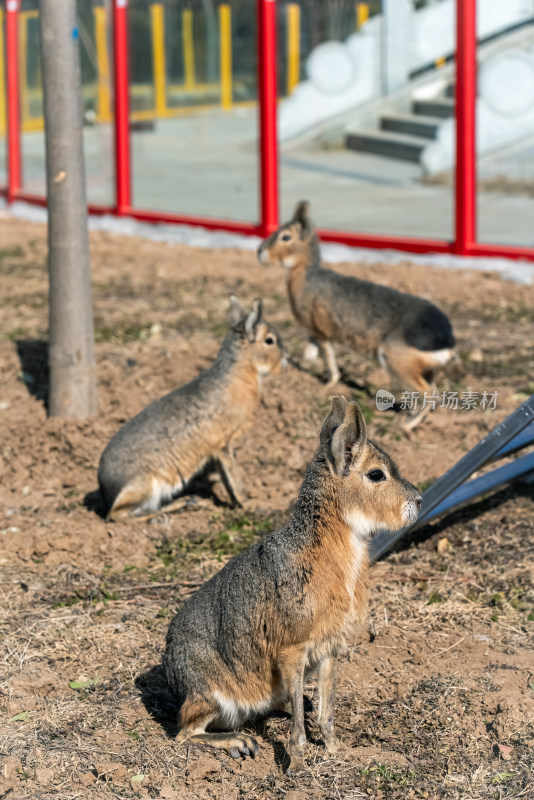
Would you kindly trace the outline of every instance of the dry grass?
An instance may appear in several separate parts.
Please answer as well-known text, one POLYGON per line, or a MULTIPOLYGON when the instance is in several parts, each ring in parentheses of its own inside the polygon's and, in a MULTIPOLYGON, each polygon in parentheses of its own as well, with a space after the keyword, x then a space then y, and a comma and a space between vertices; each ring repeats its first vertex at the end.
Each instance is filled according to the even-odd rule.
POLYGON ((444 532, 441 524, 374 568, 369 628, 349 649, 340 667, 337 722, 344 748, 338 759, 324 759, 312 711, 309 716, 308 772, 295 780, 284 775, 289 720, 282 716, 260 722, 251 730, 263 740, 258 759, 238 764, 222 754, 191 747, 175 748, 173 719, 157 667, 169 616, 200 580, 221 566, 215 559, 184 553, 173 562, 173 570, 190 576, 185 580, 151 581, 162 574, 159 566, 97 576, 63 567, 44 570, 36 567, 10 574, 2 595, 3 658, 1 687, 7 722, 4 736, 9 784, 30 797, 141 796, 198 797, 283 797, 289 792, 304 791, 306 797, 454 797, 487 798, 528 796, 534 789, 534 692, 531 687, 534 594, 531 583, 533 528, 530 497, 505 491, 470 512, 456 515, 445 528, 450 548, 438 554, 436 544, 444 532), (513 759, 505 762, 494 755, 498 743, 513 747, 513 759), (68 682, 97 680, 90 687, 71 689, 68 682), (130 779, 143 774, 140 784, 130 779))
MULTIPOLYGON (((255 425, 239 455, 250 497, 249 507, 238 514, 225 507, 222 493, 209 476, 196 488, 214 504, 159 519, 149 525, 107 524, 96 514, 95 475, 99 454, 120 422, 209 363, 224 331, 225 296, 232 290, 245 299, 264 294, 268 316, 278 324, 292 355, 299 359, 305 337, 289 317, 281 274, 251 265, 251 254, 202 252, 98 235, 92 237, 101 409, 101 418, 77 424, 45 419, 46 376, 43 341, 47 331, 43 228, 13 221, 0 226, 5 334, 0 344, 2 423, 0 506, 0 714, 0 800, 125 797, 306 800, 312 798, 495 800, 534 797, 534 616, 533 565, 534 519, 530 485, 506 490, 424 530, 373 570, 369 624, 350 645, 339 665, 337 728, 344 747, 337 758, 325 758, 312 710, 308 710, 308 770, 296 779, 286 776, 289 719, 283 715, 259 722, 251 728, 262 743, 257 759, 240 762, 200 747, 174 745, 175 720, 158 668, 168 622, 177 607, 228 559, 287 518, 328 403, 319 393, 319 365, 270 382, 255 425)), ((443 388, 500 390, 499 409, 493 414, 436 412, 410 442, 401 436, 395 414, 377 415, 365 390, 353 392, 363 403, 373 432, 410 478, 423 486, 443 472, 532 391, 534 352, 530 331, 534 291, 487 275, 454 274, 407 264, 398 267, 347 265, 339 268, 432 297, 452 314, 462 360, 443 380, 443 388)), ((373 382, 376 363, 344 352, 339 360, 347 376, 373 382)), ((313 686, 306 691, 313 709, 313 686)))

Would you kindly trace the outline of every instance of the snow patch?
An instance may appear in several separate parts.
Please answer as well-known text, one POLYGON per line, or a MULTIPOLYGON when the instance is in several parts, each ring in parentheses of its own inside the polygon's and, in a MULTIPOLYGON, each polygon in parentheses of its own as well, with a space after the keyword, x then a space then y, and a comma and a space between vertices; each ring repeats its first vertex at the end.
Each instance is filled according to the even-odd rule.
MULTIPOLYGON (((529 286, 534 279, 534 264, 528 261, 499 258, 462 257, 449 254, 414 254, 391 250, 383 250, 353 247, 340 244, 326 243, 321 245, 322 257, 325 263, 332 264, 359 261, 366 264, 383 263, 392 265, 409 262, 445 269, 470 270, 495 273, 504 278, 529 286)), ((107 215, 89 216, 89 228, 120 235, 135 236, 169 244, 181 243, 193 247, 213 249, 240 249, 255 252, 262 239, 257 237, 210 230, 196 226, 144 223, 132 219, 107 215)), ((7 211, 5 201, 0 200, 0 211, 4 210, 9 215, 25 220, 43 223, 47 221, 47 209, 20 202, 13 203, 7 211)))

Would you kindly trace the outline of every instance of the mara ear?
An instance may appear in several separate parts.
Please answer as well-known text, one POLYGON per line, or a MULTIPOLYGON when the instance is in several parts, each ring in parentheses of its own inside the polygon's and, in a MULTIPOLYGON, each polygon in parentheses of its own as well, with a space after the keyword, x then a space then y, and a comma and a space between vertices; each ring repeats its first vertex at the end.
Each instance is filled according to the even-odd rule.
POLYGON ((320 443, 328 448, 330 447, 334 431, 341 425, 344 419, 345 411, 348 402, 343 395, 333 396, 331 409, 322 426, 320 434, 320 443))
POLYGON ((253 308, 246 318, 245 323, 245 332, 248 338, 251 342, 255 340, 256 330, 257 327, 262 320, 262 315, 263 311, 261 299, 254 299, 253 308))
POLYGON ((238 325, 238 324, 243 318, 247 316, 247 310, 235 295, 231 294, 229 297, 230 306, 229 315, 229 323, 232 328, 238 325))
POLYGON ((352 465, 366 443, 367 439, 367 433, 366 424, 360 406, 355 402, 348 403, 344 397, 334 397, 332 405, 332 409, 321 430, 321 443, 326 445, 326 453, 328 461, 334 473, 339 476, 347 476, 352 465))
POLYGON ((306 234, 311 231, 312 225, 309 215, 309 201, 301 201, 296 205, 292 221, 293 224, 299 224, 301 227, 301 233, 306 234))

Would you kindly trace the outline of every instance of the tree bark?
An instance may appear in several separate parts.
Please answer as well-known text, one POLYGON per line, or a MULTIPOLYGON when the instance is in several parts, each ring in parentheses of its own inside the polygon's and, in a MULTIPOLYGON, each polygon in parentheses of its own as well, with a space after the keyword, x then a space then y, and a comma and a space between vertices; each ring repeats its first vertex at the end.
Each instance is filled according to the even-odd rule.
POLYGON ((78 27, 75 0, 40 0, 40 24, 46 152, 48 212, 49 326, 49 416, 80 418, 97 413, 96 370, 95 364, 84 157, 83 152, 82 99, 78 27))

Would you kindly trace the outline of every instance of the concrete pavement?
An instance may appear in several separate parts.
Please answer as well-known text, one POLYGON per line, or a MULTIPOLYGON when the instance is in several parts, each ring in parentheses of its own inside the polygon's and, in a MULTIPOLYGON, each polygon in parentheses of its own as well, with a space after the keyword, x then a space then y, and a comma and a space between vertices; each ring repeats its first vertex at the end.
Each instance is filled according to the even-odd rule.
MULTIPOLYGON (((132 132, 132 177, 134 204, 142 208, 255 222, 258 217, 258 190, 257 123, 256 109, 252 107, 226 112, 216 110, 170 119, 155 121, 154 130, 132 132)), ((453 189, 449 186, 422 184, 420 167, 416 164, 341 149, 321 150, 308 148, 282 152, 280 170, 282 219, 289 217, 296 201, 305 198, 311 200, 313 216, 319 226, 362 232, 450 239, 453 234, 453 189)), ((528 245, 534 245, 534 198, 502 192, 480 192, 479 197, 479 237, 481 241, 528 245)), ((84 130, 89 201, 112 205, 113 145, 112 129, 108 126, 95 126, 84 130)), ((24 189, 33 192, 44 193, 44 137, 41 132, 22 136, 24 189)), ((502 158, 497 168, 534 177, 534 147, 502 158)), ((5 173, 4 150, 0 148, 0 181, 5 173)))

